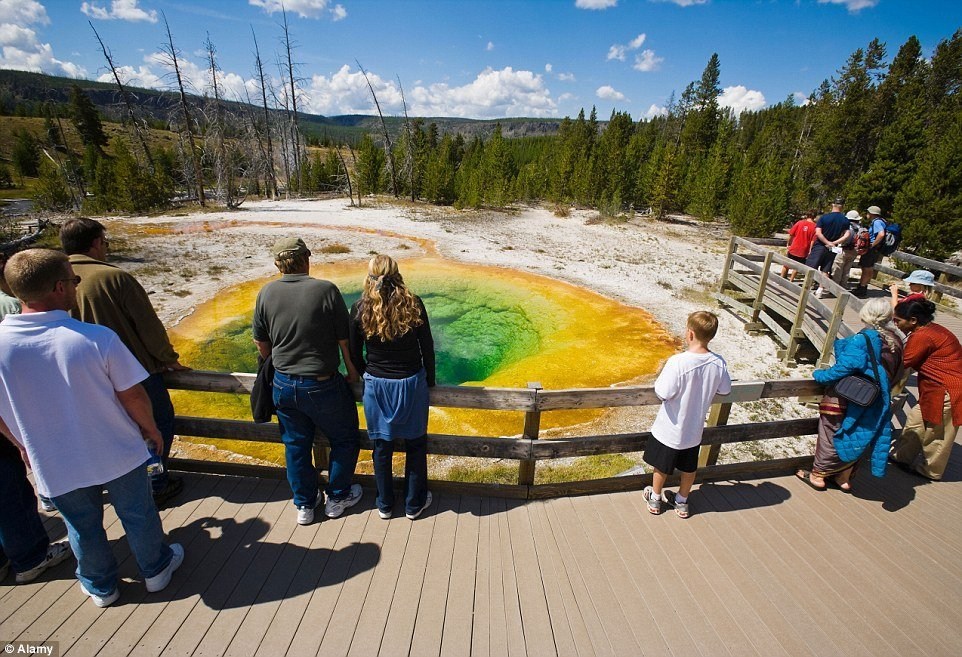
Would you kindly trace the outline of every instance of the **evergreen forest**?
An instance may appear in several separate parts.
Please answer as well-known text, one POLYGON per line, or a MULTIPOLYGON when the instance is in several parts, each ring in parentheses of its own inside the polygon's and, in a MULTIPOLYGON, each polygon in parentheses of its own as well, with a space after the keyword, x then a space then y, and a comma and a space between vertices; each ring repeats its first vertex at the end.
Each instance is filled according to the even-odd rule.
MULTIPOLYGON (((735 234, 764 237, 785 228, 801 210, 824 211, 835 196, 845 197, 845 210, 877 205, 903 228, 903 249, 940 260, 962 248, 962 28, 926 56, 914 36, 893 51, 876 39, 853 52, 802 104, 791 97, 767 108, 738 115, 719 105, 722 61, 712 54, 701 76, 668 102, 665 115, 639 120, 617 110, 599 120, 595 109, 561 121, 547 134, 510 138, 497 124, 487 133, 458 131, 456 123, 403 116, 372 121, 359 138, 318 141, 303 134, 296 105, 277 98, 297 99, 297 93, 277 94, 262 75, 262 97, 226 104, 217 89, 216 48, 206 43, 213 86, 201 97, 180 93, 165 122, 146 121, 129 102, 114 123, 103 120, 103 112, 77 83, 72 85, 68 102, 40 104, 43 132, 17 129, 0 163, 0 186, 23 185, 24 178, 36 178, 33 192, 40 207, 98 213, 151 211, 181 200, 238 207, 246 198, 339 193, 360 204, 370 194, 388 194, 426 203, 476 208, 503 208, 519 203, 543 202, 558 207, 593 207, 610 219, 640 213, 662 218, 682 212, 706 221, 727 220, 735 234)), ((168 33, 174 67, 177 52, 168 33)))

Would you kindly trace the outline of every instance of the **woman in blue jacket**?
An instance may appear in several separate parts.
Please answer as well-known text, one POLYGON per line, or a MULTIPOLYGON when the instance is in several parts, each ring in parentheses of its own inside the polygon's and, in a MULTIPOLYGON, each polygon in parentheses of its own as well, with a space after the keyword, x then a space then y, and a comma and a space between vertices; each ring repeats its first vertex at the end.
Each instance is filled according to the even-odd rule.
POLYGON ((828 478, 833 480, 843 492, 851 492, 851 479, 861 456, 868 452, 873 476, 884 476, 891 436, 891 414, 890 397, 891 387, 901 378, 903 342, 893 330, 891 305, 886 299, 876 298, 865 302, 859 314, 866 328, 854 335, 835 341, 835 363, 832 367, 814 371, 813 376, 818 383, 828 386, 851 374, 861 374, 879 382, 880 393, 870 406, 860 406, 835 397, 832 387, 828 388, 819 410, 821 414, 812 471, 800 470, 795 475, 817 490, 825 490, 828 478))

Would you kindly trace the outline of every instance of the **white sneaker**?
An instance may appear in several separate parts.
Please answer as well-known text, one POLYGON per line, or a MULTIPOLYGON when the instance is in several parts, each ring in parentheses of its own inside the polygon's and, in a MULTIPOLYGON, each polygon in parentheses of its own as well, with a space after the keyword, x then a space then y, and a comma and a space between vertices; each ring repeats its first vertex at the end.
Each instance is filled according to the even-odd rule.
POLYGON ((50 544, 45 558, 38 566, 26 571, 16 573, 16 584, 22 584, 29 583, 36 579, 47 569, 60 563, 72 555, 68 541, 64 540, 59 542, 50 544))
POLYGON ((406 517, 411 520, 418 518, 432 503, 432 495, 429 490, 426 494, 425 502, 423 506, 414 513, 406 513, 406 517))
POLYGON ((389 510, 386 511, 378 509, 378 514, 380 518, 385 520, 390 519, 391 519, 393 515, 393 511, 389 510))
POLYGON ((164 589, 170 583, 173 572, 177 570, 183 562, 185 554, 183 547, 179 544, 170 544, 173 555, 171 561, 165 569, 155 576, 146 578, 145 583, 148 592, 158 592, 164 589))
POLYGON ((824 294, 824 288, 820 287, 815 291, 815 297, 819 299, 823 298, 824 294))
POLYGON ((308 525, 314 522, 315 516, 315 509, 320 504, 322 497, 321 491, 319 490, 313 504, 308 506, 297 506, 297 523, 300 525, 308 525))
POLYGON ((80 586, 84 594, 90 597, 93 603, 99 608, 103 608, 112 604, 120 598, 119 589, 116 589, 111 593, 106 596, 100 596, 88 591, 81 581, 80 586))
POLYGON ((358 484, 353 484, 350 489, 350 494, 346 498, 336 501, 329 498, 326 503, 325 508, 325 515, 330 518, 336 518, 342 515, 346 509, 356 504, 361 499, 363 492, 362 487, 358 484))

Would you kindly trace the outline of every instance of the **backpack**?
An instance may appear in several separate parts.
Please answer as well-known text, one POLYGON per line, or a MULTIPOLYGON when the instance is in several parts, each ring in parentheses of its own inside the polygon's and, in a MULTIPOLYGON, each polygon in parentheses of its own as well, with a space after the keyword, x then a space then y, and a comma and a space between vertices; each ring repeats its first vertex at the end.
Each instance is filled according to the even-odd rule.
POLYGON ((900 224, 892 222, 887 222, 885 228, 885 235, 882 242, 879 247, 879 252, 883 255, 888 256, 895 252, 899 247, 902 237, 902 233, 900 224))
POLYGON ((856 236, 854 243, 854 248, 858 254, 865 254, 869 249, 871 245, 871 241, 869 233, 867 229, 861 229, 856 236))
POLYGON ((848 247, 855 247, 857 238, 861 231, 863 230, 859 221, 855 220, 849 220, 849 236, 843 246, 848 247))

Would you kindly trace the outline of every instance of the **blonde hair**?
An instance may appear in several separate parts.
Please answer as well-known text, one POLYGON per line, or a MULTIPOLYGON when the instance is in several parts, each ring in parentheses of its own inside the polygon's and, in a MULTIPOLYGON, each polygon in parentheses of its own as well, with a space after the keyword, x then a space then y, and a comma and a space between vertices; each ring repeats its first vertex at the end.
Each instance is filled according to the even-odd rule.
POLYGON ((376 256, 370 260, 361 299, 359 318, 362 331, 367 339, 376 336, 386 342, 402 336, 412 328, 421 325, 423 321, 419 305, 415 297, 406 287, 397 265, 391 257, 382 254, 376 256))
POLYGON ((718 325, 718 316, 708 311, 696 311, 689 315, 687 321, 687 327, 693 331, 695 337, 698 341, 706 344, 716 336, 718 325))
POLYGON ((876 297, 866 301, 859 312, 859 317, 864 324, 877 330, 880 336, 890 350, 896 347, 894 341, 898 339, 894 332, 894 325, 892 324, 893 308, 889 300, 881 297, 876 297))
POLYGON ((58 281, 66 278, 69 265, 68 257, 62 252, 44 248, 32 248, 17 253, 8 260, 4 269, 7 282, 17 298, 28 304, 42 300, 54 290, 58 281))

